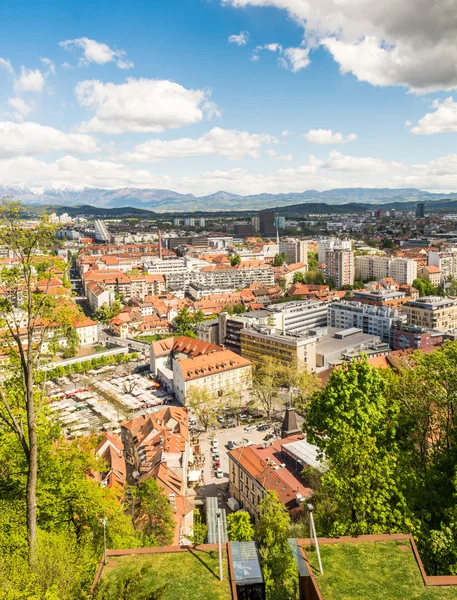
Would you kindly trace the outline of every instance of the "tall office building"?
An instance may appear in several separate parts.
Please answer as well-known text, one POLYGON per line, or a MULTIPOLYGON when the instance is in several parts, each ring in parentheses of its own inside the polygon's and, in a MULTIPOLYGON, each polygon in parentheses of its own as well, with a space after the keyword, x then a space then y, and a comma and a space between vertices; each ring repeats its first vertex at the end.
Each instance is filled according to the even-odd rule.
POLYGON ((425 214, 425 203, 423 202, 418 202, 416 205, 416 213, 415 213, 417 218, 424 218, 425 214))
POLYGON ((276 233, 275 220, 275 216, 274 211, 270 210, 264 210, 259 213, 260 225, 260 234, 268 236, 274 236, 276 233))
POLYGON ((351 250, 341 249, 335 249, 331 250, 327 250, 325 262, 326 268, 326 279, 332 281, 336 288, 340 288, 346 285, 353 285, 355 277, 354 254, 351 250))
POLYGON ((284 216, 276 216, 274 219, 274 223, 276 228, 279 229, 285 229, 286 225, 286 220, 284 216))
POLYGON ((352 250, 352 241, 349 239, 326 238, 322 238, 318 240, 318 265, 325 264, 326 260, 326 254, 327 250, 332 249, 341 249, 352 250))
POLYGON ((287 264, 293 264, 301 262, 308 264, 307 249, 307 241, 303 240, 289 239, 280 241, 279 247, 279 252, 284 252, 286 255, 286 260, 287 264))
POLYGON ((259 232, 260 230, 260 220, 259 216, 254 216, 252 217, 251 218, 251 222, 253 229, 254 232, 259 232))

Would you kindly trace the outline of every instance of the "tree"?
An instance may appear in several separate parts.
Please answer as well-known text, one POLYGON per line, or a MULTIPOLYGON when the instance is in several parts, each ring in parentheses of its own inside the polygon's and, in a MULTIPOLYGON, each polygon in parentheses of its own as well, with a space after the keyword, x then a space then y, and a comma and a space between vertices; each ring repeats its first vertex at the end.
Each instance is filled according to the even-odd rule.
POLYGON ((231 266, 234 267, 240 264, 241 262, 241 256, 238 254, 234 255, 236 256, 230 256, 229 259, 231 266))
POLYGON ((103 303, 101 307, 95 311, 95 318, 99 321, 105 324, 109 323, 109 321, 120 313, 122 309, 121 304, 119 300, 116 300, 110 305, 103 303))
POLYGON ((200 513, 194 513, 194 518, 193 531, 191 536, 188 536, 191 540, 194 545, 200 545, 204 543, 207 537, 207 527, 205 523, 203 523, 200 513))
POLYGON ((75 357, 77 353, 80 346, 80 340, 78 334, 76 330, 73 326, 70 326, 67 331, 66 335, 67 343, 66 347, 64 351, 64 358, 70 358, 75 357))
POLYGON ((191 337, 196 337, 196 331, 199 324, 204 321, 204 314, 201 310, 191 313, 187 307, 183 307, 175 318, 174 323, 176 331, 179 335, 185 335, 191 337))
POLYGON ((281 253, 277 253, 274 258, 273 265, 275 267, 279 267, 283 265, 285 263, 286 259, 286 254, 283 252, 279 252, 281 253))
POLYGON ((279 501, 276 491, 266 491, 263 499, 259 505, 259 519, 255 531, 258 543, 268 600, 287 600, 296 597, 298 581, 297 570, 287 541, 290 523, 290 519, 285 506, 279 501))
POLYGON ((155 479, 151 477, 140 483, 136 486, 130 489, 129 509, 135 528, 142 533, 148 543, 157 546, 167 545, 171 543, 173 539, 174 523, 173 518, 172 509, 164 492, 155 479))
POLYGON ((254 534, 254 530, 249 513, 245 511, 238 511, 227 515, 228 531, 230 541, 237 541, 239 542, 252 541, 254 534))
POLYGON ((207 388, 201 388, 194 385, 189 388, 186 397, 186 403, 192 410, 204 428, 206 432, 210 426, 216 422, 216 415, 213 409, 215 403, 213 398, 207 388))
POLYGON ((261 363, 254 365, 252 388, 255 396, 258 402, 265 411, 269 417, 276 403, 281 404, 282 400, 280 395, 280 391, 282 387, 288 384, 288 378, 289 372, 288 368, 271 356, 264 356, 261 363))
POLYGON ((43 345, 53 332, 66 330, 76 319, 79 311, 73 303, 47 293, 55 270, 62 271, 62 261, 49 255, 55 244, 54 229, 45 218, 34 228, 23 228, 20 219, 21 203, 4 200, 0 208, 0 244, 10 249, 18 260, 17 267, 3 268, 0 274, 0 284, 8 293, 0 298, 0 315, 3 346, 9 355, 10 363, 9 374, 11 378, 4 381, 0 389, 0 419, 19 439, 26 461, 27 478, 26 495, 27 525, 28 541, 31 560, 35 544, 37 523, 37 502, 36 493, 38 462, 37 429, 37 405, 40 400, 39 393, 35 388, 35 376, 44 356, 43 345), (35 266, 38 255, 45 256, 50 266, 39 289, 36 285, 35 266), (25 326, 21 322, 24 316, 25 326))
POLYGON ((399 482, 400 474, 398 449, 396 441, 396 425, 399 414, 399 404, 391 396, 387 396, 387 384, 381 373, 369 365, 366 358, 333 371, 325 388, 314 395, 309 406, 306 430, 310 442, 316 444, 327 462, 328 469, 322 478, 322 485, 325 492, 333 496, 338 508, 334 515, 331 530, 326 532, 332 535, 378 533, 408 530, 412 524, 408 521, 409 513, 399 482))

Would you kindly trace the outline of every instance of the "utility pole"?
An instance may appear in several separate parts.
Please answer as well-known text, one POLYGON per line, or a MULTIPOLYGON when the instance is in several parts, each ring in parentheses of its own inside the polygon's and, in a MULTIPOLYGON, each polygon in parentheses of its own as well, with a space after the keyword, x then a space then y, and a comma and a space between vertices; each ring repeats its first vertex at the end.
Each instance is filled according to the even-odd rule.
POLYGON ((312 504, 306 504, 309 512, 310 526, 310 541, 312 545, 312 540, 314 536, 314 538, 320 571, 323 576, 323 570, 320 553, 319 545, 316 532, 314 520, 313 516, 313 512, 314 508, 312 504))
POLYGON ((223 581, 222 555, 221 536, 221 517, 222 517, 220 509, 219 509, 216 514, 217 518, 217 527, 218 539, 219 561, 220 581, 223 581))

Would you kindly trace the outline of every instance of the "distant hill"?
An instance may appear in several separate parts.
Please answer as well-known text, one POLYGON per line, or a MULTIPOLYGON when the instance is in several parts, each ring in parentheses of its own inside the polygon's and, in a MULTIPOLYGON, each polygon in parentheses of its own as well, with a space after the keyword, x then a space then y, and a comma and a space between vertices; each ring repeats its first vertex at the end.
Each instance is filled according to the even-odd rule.
POLYGON ((90 188, 78 190, 69 186, 51 187, 37 192, 24 187, 5 186, 0 184, 0 197, 7 196, 19 199, 28 204, 65 207, 92 205, 102 209, 121 208, 126 207, 154 211, 161 213, 208 211, 257 211, 264 208, 277 207, 287 207, 305 204, 314 205, 323 203, 328 205, 339 206, 362 204, 390 207, 407 203, 443 201, 452 202, 452 198, 457 196, 457 192, 450 195, 436 194, 414 189, 366 188, 348 188, 336 189, 320 192, 313 190, 296 193, 269 194, 265 193, 243 196, 223 191, 219 191, 210 195, 198 197, 192 194, 183 194, 169 190, 152 189, 123 188, 114 190, 90 188))

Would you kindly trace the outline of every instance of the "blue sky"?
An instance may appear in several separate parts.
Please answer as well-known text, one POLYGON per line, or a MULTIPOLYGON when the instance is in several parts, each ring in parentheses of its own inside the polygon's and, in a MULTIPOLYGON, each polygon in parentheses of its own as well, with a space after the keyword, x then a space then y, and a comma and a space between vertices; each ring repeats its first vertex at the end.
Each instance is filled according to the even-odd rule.
POLYGON ((455 152, 457 125, 457 6, 454 0, 442 0, 439 11, 427 0, 355 0, 337 3, 333 0, 182 0, 70 2, 50 1, 43 3, 18 1, 13 3, 0 2, 2 37, 0 44, 0 184, 29 186, 34 189, 50 187, 159 187, 203 195, 222 189, 238 193, 283 192, 356 186, 414 187, 444 191, 457 190, 457 156, 455 152))

